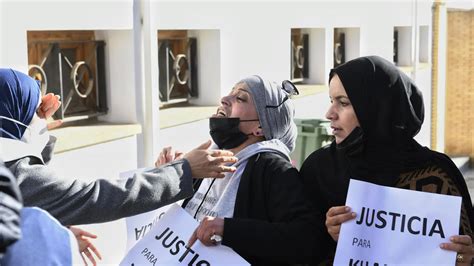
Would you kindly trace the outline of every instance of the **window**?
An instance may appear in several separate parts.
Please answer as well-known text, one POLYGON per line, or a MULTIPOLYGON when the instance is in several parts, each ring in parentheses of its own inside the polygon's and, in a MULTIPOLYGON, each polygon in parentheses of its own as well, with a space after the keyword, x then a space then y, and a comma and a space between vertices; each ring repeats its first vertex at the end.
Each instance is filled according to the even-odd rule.
POLYGON ((325 36, 326 32, 324 28, 293 28, 291 31, 291 69, 290 78, 294 83, 311 84, 326 84, 326 43, 325 45, 326 38, 325 36))
POLYGON ((305 78, 308 78, 309 74, 309 34, 303 33, 302 29, 291 29, 291 74, 290 79, 296 83, 303 82, 305 78))
POLYGON ((34 78, 41 81, 41 89, 43 94, 51 92, 61 96, 62 105, 53 117, 69 121, 104 115, 107 111, 104 54, 104 42, 95 40, 94 31, 29 31, 27 35, 28 43, 28 53, 29 75, 34 78))
POLYGON ((197 55, 197 38, 188 37, 188 31, 184 30, 158 30, 158 45, 159 89, 160 101, 163 103, 173 103, 186 101, 191 97, 198 97, 197 55))
POLYGON ((334 28, 334 55, 333 66, 335 67, 348 61, 356 58, 360 56, 360 28, 334 28))

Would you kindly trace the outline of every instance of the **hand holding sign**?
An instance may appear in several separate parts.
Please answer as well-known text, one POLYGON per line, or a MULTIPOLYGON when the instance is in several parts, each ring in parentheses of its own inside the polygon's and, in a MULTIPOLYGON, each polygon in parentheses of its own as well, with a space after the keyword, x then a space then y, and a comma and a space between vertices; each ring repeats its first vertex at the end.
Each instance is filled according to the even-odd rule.
MULTIPOLYGON (((357 213, 357 217, 342 224, 338 241, 334 265, 373 265, 377 264, 398 265, 454 265, 456 252, 448 252, 439 248, 440 244, 447 241, 449 236, 457 234, 459 227, 461 198, 459 197, 380 186, 351 179, 347 196, 346 203, 357 213)), ((466 247, 470 245, 467 239, 462 238, 466 247)), ((466 252, 465 248, 457 246, 459 251, 466 252)))
POLYGON ((351 208, 347 206, 338 206, 330 208, 326 214, 326 227, 329 234, 330 234, 334 241, 338 241, 341 225, 343 223, 350 220, 355 218, 356 217, 356 213, 355 212, 351 212, 351 208))
POLYGON ((450 238, 451 243, 443 243, 439 246, 443 249, 457 252, 456 263, 457 266, 472 265, 471 261, 473 260, 474 256, 474 248, 472 244, 472 240, 470 236, 466 235, 457 235, 450 238))
POLYGON ((195 229, 191 237, 188 242, 188 246, 192 246, 198 239, 206 246, 212 246, 218 244, 213 238, 213 236, 218 236, 222 237, 224 232, 224 219, 210 216, 206 216, 201 222, 199 226, 195 229))
POLYGON ((179 206, 173 203, 166 213, 151 229, 144 237, 131 248, 127 255, 120 264, 121 266, 140 265, 219 265, 248 265, 248 263, 230 248, 226 246, 222 245, 207 247, 198 241, 192 246, 186 245, 186 241, 198 225, 197 221, 179 206))

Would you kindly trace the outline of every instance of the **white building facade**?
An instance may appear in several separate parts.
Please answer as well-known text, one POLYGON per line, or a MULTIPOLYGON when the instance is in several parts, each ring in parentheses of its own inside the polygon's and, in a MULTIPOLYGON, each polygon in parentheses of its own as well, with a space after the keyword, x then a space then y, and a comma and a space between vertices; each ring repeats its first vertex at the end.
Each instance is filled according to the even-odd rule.
MULTIPOLYGON (((105 41, 106 90, 108 110, 107 114, 98 118, 99 122, 91 141, 87 124, 55 130, 52 134, 58 136, 58 145, 65 145, 53 160, 52 166, 66 178, 116 178, 120 172, 151 165, 162 147, 170 145, 182 150, 188 150, 209 139, 206 116, 191 123, 174 121, 173 126, 160 129, 161 120, 167 119, 159 109, 158 44, 158 30, 187 30, 187 35, 197 39, 198 83, 199 97, 189 99, 189 103, 200 106, 217 106, 221 97, 227 94, 235 83, 246 76, 257 74, 267 79, 279 81, 290 79, 291 65, 291 29, 299 29, 301 33, 308 34, 308 75, 304 80, 305 84, 326 87, 329 70, 334 66, 334 46, 335 32, 345 34, 345 61, 367 55, 378 55, 392 61, 396 51, 400 67, 415 79, 425 98, 425 122, 417 138, 424 145, 430 145, 431 97, 431 1, 196 1, 155 1, 109 0, 85 1, 74 0, 62 1, 4 1, 0 3, 0 66, 28 72, 27 31, 93 30, 96 39, 105 41), (87 139, 80 144, 67 146, 72 137, 87 139), (116 124, 127 133, 110 136, 116 124), (398 31, 398 46, 394 48, 394 31, 398 31)), ((103 252, 105 264, 118 264, 124 253, 126 237, 123 220, 87 227, 99 235, 98 248, 103 252)), ((323 118, 329 102, 326 88, 319 92, 295 99, 296 113, 298 118, 323 118)))

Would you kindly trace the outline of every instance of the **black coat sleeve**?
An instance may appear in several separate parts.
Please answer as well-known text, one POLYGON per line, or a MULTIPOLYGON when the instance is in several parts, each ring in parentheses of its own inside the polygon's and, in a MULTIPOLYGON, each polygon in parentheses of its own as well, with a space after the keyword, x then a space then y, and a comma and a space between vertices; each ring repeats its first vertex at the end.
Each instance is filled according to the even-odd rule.
POLYGON ((249 161, 245 172, 242 177, 237 196, 234 218, 225 218, 223 244, 235 250, 252 264, 285 263, 304 263, 316 261, 319 257, 318 236, 320 232, 315 223, 316 217, 319 213, 311 212, 303 194, 303 186, 297 170, 281 157, 266 154, 261 156, 255 164, 249 161))
MULTIPOLYGON (((316 223, 320 231, 318 242, 319 242, 319 252, 325 262, 323 265, 330 265, 336 249, 336 243, 329 234, 325 225, 327 212, 330 207, 341 204, 335 204, 336 200, 330 200, 328 196, 331 194, 340 194, 340 191, 337 191, 336 187, 341 185, 334 183, 336 176, 332 176, 328 177, 326 171, 323 171, 323 167, 333 167, 332 162, 327 160, 328 154, 329 153, 328 148, 324 148, 312 153, 304 162, 300 170, 300 174, 304 187, 304 193, 312 211, 321 214, 316 217, 316 223)), ((336 197, 336 195, 331 196, 336 197)))
POLYGON ((19 239, 21 235, 20 226, 20 211, 22 207, 21 198, 18 186, 15 179, 9 171, 4 167, 2 162, 0 162, 0 258, 2 257, 7 247, 19 239))

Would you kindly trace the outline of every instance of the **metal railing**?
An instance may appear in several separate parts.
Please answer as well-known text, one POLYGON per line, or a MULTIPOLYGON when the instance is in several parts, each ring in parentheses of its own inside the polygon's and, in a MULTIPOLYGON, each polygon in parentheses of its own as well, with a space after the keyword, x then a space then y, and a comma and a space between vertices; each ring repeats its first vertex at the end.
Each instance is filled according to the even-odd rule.
POLYGON ((62 104, 60 108, 54 117, 66 121, 84 119, 105 114, 107 110, 106 92, 104 42, 100 41, 37 41, 29 43, 29 49, 34 49, 38 55, 36 62, 30 62, 29 71, 30 76, 41 81, 41 89, 43 94, 52 92, 61 96, 62 104))

